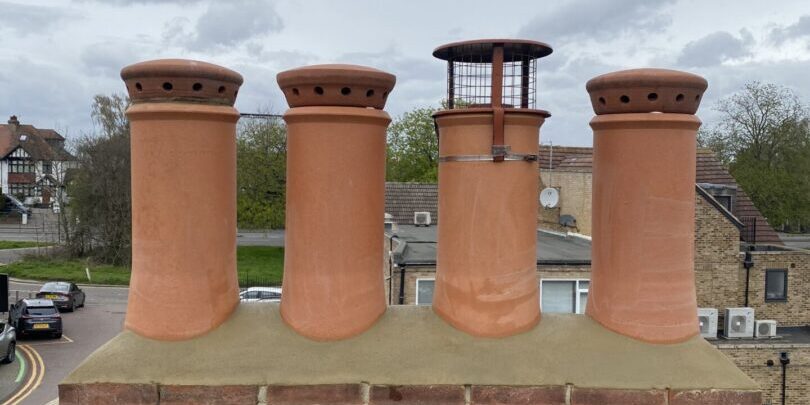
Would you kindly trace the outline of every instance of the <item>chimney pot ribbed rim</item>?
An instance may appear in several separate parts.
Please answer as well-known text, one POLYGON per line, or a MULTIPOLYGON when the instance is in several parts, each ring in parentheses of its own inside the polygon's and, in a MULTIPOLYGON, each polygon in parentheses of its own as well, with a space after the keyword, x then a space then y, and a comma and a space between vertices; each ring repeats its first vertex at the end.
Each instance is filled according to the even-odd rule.
POLYGON ((124 67, 121 72, 121 78, 125 81, 130 98, 134 102, 163 102, 167 101, 196 102, 208 104, 216 104, 233 105, 243 80, 242 75, 230 69, 217 65, 201 61, 182 59, 159 59, 140 62, 124 67))
POLYGON ((687 72, 668 69, 652 68, 639 68, 608 73, 595 77, 587 82, 586 89, 589 93, 594 111, 597 115, 623 113, 638 113, 655 112, 689 114, 695 114, 702 100, 703 94, 708 86, 707 80, 701 76, 687 72))
POLYGON ((277 76, 277 81, 290 107, 315 106, 344 106, 383 109, 389 95, 396 83, 396 76, 378 69, 366 66, 347 64, 321 64, 300 67, 280 72, 277 76))

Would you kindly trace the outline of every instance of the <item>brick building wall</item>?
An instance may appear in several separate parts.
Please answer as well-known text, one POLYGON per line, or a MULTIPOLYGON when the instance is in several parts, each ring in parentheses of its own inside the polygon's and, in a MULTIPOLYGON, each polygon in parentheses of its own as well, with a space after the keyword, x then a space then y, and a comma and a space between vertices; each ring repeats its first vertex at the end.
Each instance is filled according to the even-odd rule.
POLYGON ((781 345, 777 344, 718 344, 718 348, 738 366, 745 373, 761 386, 763 391, 762 404, 778 405, 782 403, 781 389, 782 377, 782 368, 779 360, 781 351, 789 353, 790 363, 786 369, 786 405, 805 405, 810 403, 810 363, 810 345, 804 344, 781 345), (773 366, 768 366, 768 360, 773 362, 773 366))
POLYGON ((755 309, 755 319, 772 319, 777 321, 779 326, 801 326, 810 325, 810 252, 794 251, 784 252, 756 251, 751 253, 754 264, 750 271, 749 280, 749 306, 755 309), (786 269, 788 274, 787 281, 787 301, 765 301, 765 283, 766 271, 770 269, 786 269))
POLYGON ((545 229, 559 229, 558 221, 560 215, 573 215, 577 221, 578 232, 587 235, 591 235, 592 223, 591 211, 592 189, 592 173, 588 171, 557 171, 541 170, 540 179, 540 190, 549 187, 557 188, 560 193, 560 201, 557 209, 545 209, 541 206, 538 213, 538 224, 545 229))
POLYGON ((739 236, 741 231, 716 208, 696 192, 696 207, 695 218, 696 222, 695 245, 695 273, 698 307, 720 308, 742 306, 743 302, 743 294, 740 288, 744 276, 741 271, 739 236))

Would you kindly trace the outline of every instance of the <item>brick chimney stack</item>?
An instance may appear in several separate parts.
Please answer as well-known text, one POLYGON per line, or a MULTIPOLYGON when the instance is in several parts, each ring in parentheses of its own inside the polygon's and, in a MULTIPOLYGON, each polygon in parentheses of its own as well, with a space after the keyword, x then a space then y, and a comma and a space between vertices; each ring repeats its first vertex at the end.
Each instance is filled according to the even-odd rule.
POLYGON ((11 126, 12 133, 18 129, 19 125, 19 121, 17 116, 12 114, 7 122, 9 126, 11 126))
POLYGON ((131 127, 132 219, 132 272, 125 327, 145 337, 161 340, 184 340, 205 334, 223 323, 238 305, 238 285, 236 269, 236 124, 240 114, 233 106, 243 78, 238 73, 216 65, 190 60, 154 60, 125 67, 121 73, 132 103, 127 112, 131 127))
POLYGON ((603 326, 621 334, 647 342, 666 343, 682 342, 698 334, 694 265, 696 133, 701 123, 695 114, 708 83, 703 78, 689 73, 659 69, 635 69, 602 75, 589 81, 587 87, 596 115, 590 123, 594 133, 593 183, 592 276, 586 313, 603 326))
POLYGON ((352 65, 316 65, 289 70, 278 74, 277 80, 291 108, 283 115, 287 126, 287 176, 284 290, 280 308, 283 319, 293 330, 309 338, 319 340, 338 340, 356 335, 371 327, 386 310, 383 276, 380 267, 383 262, 383 250, 386 132, 391 117, 382 109, 395 83, 395 76, 375 69, 352 65))

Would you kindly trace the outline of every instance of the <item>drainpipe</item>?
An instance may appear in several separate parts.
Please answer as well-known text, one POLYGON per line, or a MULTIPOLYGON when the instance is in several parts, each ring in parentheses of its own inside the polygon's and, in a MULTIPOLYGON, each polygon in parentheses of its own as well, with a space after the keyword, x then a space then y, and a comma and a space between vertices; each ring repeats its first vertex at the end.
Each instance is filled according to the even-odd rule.
POLYGON ((753 247, 749 247, 749 250, 745 254, 743 265, 746 271, 744 306, 745 307, 749 307, 749 296, 750 274, 750 270, 754 265, 752 258, 751 249, 752 251, 753 247))
POLYGON ((786 373, 787 365, 790 364, 789 352, 781 352, 780 357, 780 362, 782 366, 782 382, 781 389, 782 405, 786 405, 786 373))
POLYGON ((400 278, 399 299, 399 305, 404 305, 405 295, 405 279, 406 265, 402 265, 400 268, 400 278))

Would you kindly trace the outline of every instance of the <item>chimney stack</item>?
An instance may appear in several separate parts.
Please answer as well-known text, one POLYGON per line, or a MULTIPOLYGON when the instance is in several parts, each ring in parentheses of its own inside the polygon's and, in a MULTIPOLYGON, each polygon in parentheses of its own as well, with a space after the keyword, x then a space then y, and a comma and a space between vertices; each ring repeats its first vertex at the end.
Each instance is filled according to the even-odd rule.
POLYGON ((336 340, 351 337, 368 329, 386 310, 383 275, 380 269, 383 259, 383 250, 386 132, 391 117, 383 110, 387 98, 395 83, 395 76, 372 68, 352 65, 315 65, 280 72, 277 80, 291 108, 283 115, 287 126, 287 176, 284 290, 280 308, 282 318, 296 332, 315 340, 336 340))
POLYGON ((16 131, 19 126, 19 121, 17 116, 16 115, 12 115, 7 122, 10 127, 11 125, 12 132, 16 131))
POLYGON ((236 155, 235 134, 239 113, 233 106, 243 77, 237 73, 216 65, 190 60, 157 60, 134 64, 123 69, 121 74, 133 104, 127 110, 131 131, 132 201, 132 274, 125 327, 145 337, 161 340, 183 340, 205 334, 224 322, 238 304, 238 285, 236 269, 236 155))
POLYGON ((588 81, 587 87, 596 116, 590 124, 594 132, 593 186, 592 275, 586 313, 603 326, 623 335, 651 343, 672 343, 684 341, 698 334, 694 265, 696 132, 702 122, 694 115, 708 83, 701 77, 683 72, 659 69, 634 69, 606 74, 588 81))
POLYGON ((536 274, 536 215, 538 207, 538 166, 537 159, 540 126, 549 115, 547 111, 535 109, 537 59, 549 55, 553 50, 547 45, 536 41, 494 39, 459 42, 438 47, 432 55, 448 62, 448 85, 447 108, 434 114, 439 140, 439 211, 437 268, 433 306, 434 311, 454 327, 475 336, 498 337, 514 335, 532 329, 540 320, 538 282, 536 274))

